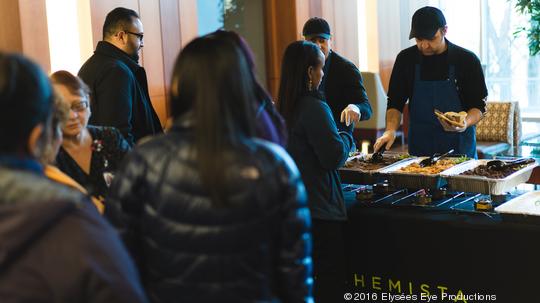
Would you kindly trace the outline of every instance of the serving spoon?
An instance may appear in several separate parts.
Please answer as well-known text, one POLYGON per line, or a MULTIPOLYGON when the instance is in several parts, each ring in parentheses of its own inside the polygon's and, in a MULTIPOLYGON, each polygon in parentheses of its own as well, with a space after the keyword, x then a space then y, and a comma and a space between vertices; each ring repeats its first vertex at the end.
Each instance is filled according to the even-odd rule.
POLYGON ((531 163, 535 162, 535 159, 529 158, 522 158, 515 160, 506 162, 501 160, 492 160, 487 162, 486 165, 488 169, 495 170, 504 170, 504 169, 517 166, 531 163))
POLYGON ((380 150, 372 154, 372 156, 370 160, 370 162, 375 163, 379 163, 383 162, 383 154, 385 150, 386 149, 382 148, 380 150))
POLYGON ((430 157, 423 160, 419 162, 420 167, 424 167, 433 165, 442 158, 454 152, 454 149, 452 149, 447 152, 441 155, 437 156, 433 155, 430 157))

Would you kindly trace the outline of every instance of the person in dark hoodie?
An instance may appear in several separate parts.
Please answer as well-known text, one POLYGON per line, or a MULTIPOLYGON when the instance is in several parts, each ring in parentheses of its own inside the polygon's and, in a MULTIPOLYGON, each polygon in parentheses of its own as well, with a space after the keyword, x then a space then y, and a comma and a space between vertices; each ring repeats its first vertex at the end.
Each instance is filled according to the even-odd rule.
POLYGON ((103 27, 103 41, 98 42, 95 52, 83 65, 79 71, 78 76, 90 87, 92 102, 90 102, 92 115, 88 124, 99 126, 112 126, 121 131, 127 141, 132 145, 144 137, 154 135, 162 132, 162 127, 150 99, 146 73, 145 69, 138 64, 139 52, 143 46, 143 25, 137 13, 129 8, 117 7, 107 14, 103 27))
POLYGON ((82 193, 47 179, 44 175, 42 166, 37 162, 52 136, 50 124, 53 99, 52 88, 46 76, 37 65, 22 56, 0 53, 0 144, 0 299, 1 303, 22 302, 90 302, 94 303, 117 302, 147 302, 132 261, 114 230, 99 214, 96 209, 82 193))
POLYGON ((345 275, 345 254, 343 238, 344 226, 347 216, 341 185, 337 169, 343 165, 353 144, 352 130, 354 123, 347 126, 347 131, 339 131, 333 118, 331 110, 318 91, 324 72, 324 55, 315 43, 304 41, 298 41, 290 44, 284 53, 278 99, 278 109, 286 121, 289 131, 287 149, 297 164, 308 192, 308 203, 312 219, 314 278, 314 296, 316 302, 337 302, 342 300, 345 275))

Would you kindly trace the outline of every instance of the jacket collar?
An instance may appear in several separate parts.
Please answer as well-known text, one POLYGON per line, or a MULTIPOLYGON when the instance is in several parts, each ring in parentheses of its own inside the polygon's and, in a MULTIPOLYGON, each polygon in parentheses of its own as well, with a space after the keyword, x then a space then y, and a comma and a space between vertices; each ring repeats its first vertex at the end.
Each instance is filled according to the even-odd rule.
POLYGON ((8 155, 0 155, 0 166, 5 167, 10 169, 30 171, 39 174, 43 174, 43 168, 41 164, 36 160, 29 157, 19 157, 8 155))
POLYGON ((117 59, 121 61, 127 65, 132 70, 140 68, 140 66, 138 63, 139 55, 134 56, 130 56, 126 53, 112 44, 108 42, 104 41, 99 41, 96 47, 95 53, 100 54, 117 59))

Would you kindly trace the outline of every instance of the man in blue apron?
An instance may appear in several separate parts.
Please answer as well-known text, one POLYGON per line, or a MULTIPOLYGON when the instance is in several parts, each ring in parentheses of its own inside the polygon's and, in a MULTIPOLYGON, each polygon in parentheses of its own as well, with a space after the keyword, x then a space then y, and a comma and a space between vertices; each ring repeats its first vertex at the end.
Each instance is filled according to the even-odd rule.
POLYGON ((396 130, 400 127, 402 110, 409 100, 409 154, 422 156, 445 152, 453 148, 457 153, 477 158, 476 147, 475 124, 480 121, 485 111, 485 101, 488 94, 481 65, 477 55, 452 43, 445 38, 447 27, 443 13, 438 8, 426 6, 416 11, 412 19, 412 26, 409 38, 415 38, 417 44, 401 51, 396 58, 389 85, 386 123, 386 130, 373 146, 376 151, 383 147, 389 149, 394 142, 396 130), (436 117, 433 110, 458 112, 467 111, 464 126, 458 127, 436 117))

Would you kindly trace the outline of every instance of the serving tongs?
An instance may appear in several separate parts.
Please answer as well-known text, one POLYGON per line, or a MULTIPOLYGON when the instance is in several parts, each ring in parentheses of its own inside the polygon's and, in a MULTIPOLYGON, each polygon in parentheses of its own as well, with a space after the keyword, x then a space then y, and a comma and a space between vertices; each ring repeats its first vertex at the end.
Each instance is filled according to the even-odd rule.
POLYGON ((437 155, 435 154, 430 157, 423 160, 419 162, 419 166, 422 167, 430 166, 433 165, 442 158, 443 158, 450 154, 454 152, 454 149, 452 149, 447 152, 441 155, 437 155))
POLYGON ((372 154, 371 159, 370 157, 370 162, 373 163, 382 163, 383 161, 383 154, 385 150, 386 149, 382 148, 380 150, 372 154))
POLYGON ((530 158, 522 158, 515 160, 506 162, 501 160, 492 160, 487 162, 486 165, 488 169, 495 170, 504 170, 504 169, 518 166, 531 163, 533 163, 537 160, 530 158))

